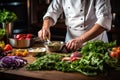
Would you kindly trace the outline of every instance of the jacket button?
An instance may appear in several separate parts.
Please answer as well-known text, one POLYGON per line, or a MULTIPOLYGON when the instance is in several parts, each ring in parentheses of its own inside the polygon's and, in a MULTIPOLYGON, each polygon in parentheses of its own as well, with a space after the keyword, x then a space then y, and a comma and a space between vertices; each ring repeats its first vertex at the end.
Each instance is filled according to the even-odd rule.
POLYGON ((70 7, 67 8, 70 9, 70 7))
POLYGON ((83 18, 80 19, 83 20, 83 18))
POLYGON ((84 11, 82 10, 81 8, 80 12, 84 11))
POLYGON ((82 28, 84 26, 79 26, 82 28))

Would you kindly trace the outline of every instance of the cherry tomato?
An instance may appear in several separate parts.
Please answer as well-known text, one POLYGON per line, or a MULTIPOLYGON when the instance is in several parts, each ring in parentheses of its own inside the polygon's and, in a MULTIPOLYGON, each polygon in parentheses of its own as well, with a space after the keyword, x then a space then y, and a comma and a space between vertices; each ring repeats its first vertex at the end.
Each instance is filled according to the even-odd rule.
POLYGON ((23 35, 22 34, 18 34, 14 37, 17 39, 21 38, 23 35))
POLYGON ((32 38, 32 34, 26 34, 26 38, 32 38))
POLYGON ((118 46, 117 49, 120 50, 120 46, 118 46))
POLYGON ((117 49, 116 51, 120 56, 120 49, 117 49))
POLYGON ((119 58, 119 56, 118 52, 114 51, 111 51, 110 54, 111 57, 114 58, 119 58))
POLYGON ((26 38, 23 37, 19 37, 21 38, 18 38, 18 40, 22 40, 26 38))

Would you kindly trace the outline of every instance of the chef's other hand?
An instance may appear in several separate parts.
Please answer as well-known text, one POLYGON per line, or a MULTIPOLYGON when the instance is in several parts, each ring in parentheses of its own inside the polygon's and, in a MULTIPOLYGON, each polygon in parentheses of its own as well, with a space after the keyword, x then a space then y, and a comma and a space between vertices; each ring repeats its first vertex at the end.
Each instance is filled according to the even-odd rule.
POLYGON ((68 51, 73 51, 71 52, 78 50, 82 47, 83 42, 78 38, 74 39, 72 39, 66 43, 66 47, 68 51))
POLYGON ((38 32, 38 37, 39 37, 41 41, 46 41, 47 38, 51 39, 50 38, 51 35, 50 30, 49 28, 47 29, 43 28, 39 31, 38 32))

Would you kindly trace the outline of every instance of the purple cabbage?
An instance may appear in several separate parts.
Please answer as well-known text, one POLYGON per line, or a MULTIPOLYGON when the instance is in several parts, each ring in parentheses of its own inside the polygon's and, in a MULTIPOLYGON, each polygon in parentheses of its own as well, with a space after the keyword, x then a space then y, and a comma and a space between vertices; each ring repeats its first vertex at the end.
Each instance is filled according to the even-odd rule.
POLYGON ((0 68, 12 68, 12 69, 21 67, 25 65, 26 63, 27 65, 27 60, 23 59, 22 57, 16 56, 6 56, 0 59, 0 68))

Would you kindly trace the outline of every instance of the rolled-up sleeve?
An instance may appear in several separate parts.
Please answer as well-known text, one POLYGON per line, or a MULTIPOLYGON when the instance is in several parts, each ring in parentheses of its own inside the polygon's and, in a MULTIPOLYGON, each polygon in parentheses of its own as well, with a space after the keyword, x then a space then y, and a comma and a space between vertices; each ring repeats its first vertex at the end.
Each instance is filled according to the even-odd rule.
POLYGON ((95 7, 96 5, 95 9, 96 7, 96 11, 97 19, 96 24, 98 24, 105 28, 105 29, 110 30, 111 28, 112 17, 111 13, 111 9, 110 0, 96 0, 95 7))
POLYGON ((43 19, 48 16, 52 18, 54 21, 54 26, 56 24, 57 20, 62 12, 63 12, 61 0, 53 0, 49 6, 46 13, 43 17, 43 19))

